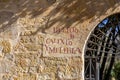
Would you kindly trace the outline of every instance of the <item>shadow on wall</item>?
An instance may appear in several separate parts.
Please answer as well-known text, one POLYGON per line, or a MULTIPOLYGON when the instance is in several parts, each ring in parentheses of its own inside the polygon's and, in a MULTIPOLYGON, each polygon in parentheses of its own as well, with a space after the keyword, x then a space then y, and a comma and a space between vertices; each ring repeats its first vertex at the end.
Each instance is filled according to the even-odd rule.
POLYGON ((92 18, 96 16, 97 18, 103 14, 105 14, 108 9, 110 9, 114 10, 116 8, 120 1, 118 0, 0 0, 0 5, 2 5, 2 7, 0 7, 0 9, 4 9, 9 8, 14 5, 14 8, 15 6, 17 10, 14 15, 11 13, 8 20, 8 18, 5 18, 5 20, 1 20, 2 19, 2 14, 4 14, 4 12, 0 13, 0 25, 1 24, 5 23, 7 21, 9 22, 1 27, 0 26, 1 30, 2 28, 6 28, 6 25, 9 25, 15 22, 20 18, 24 17, 28 15, 32 16, 30 17, 31 19, 41 15, 46 17, 47 19, 47 24, 44 26, 39 28, 35 33, 37 33, 39 31, 45 32, 45 29, 49 29, 50 27, 56 25, 54 24, 59 23, 57 24, 63 27, 61 28, 67 28, 74 24, 77 25, 82 22, 89 19, 92 20, 92 18))

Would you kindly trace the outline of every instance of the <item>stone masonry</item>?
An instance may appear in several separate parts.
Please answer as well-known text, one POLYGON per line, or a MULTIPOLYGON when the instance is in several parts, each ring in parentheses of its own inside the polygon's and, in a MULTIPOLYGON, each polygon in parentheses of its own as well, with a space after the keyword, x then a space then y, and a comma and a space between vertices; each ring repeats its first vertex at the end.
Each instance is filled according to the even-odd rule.
POLYGON ((89 35, 98 23, 108 16, 120 12, 119 0, 0 0, 0 80, 84 80, 84 50, 85 44, 89 35))

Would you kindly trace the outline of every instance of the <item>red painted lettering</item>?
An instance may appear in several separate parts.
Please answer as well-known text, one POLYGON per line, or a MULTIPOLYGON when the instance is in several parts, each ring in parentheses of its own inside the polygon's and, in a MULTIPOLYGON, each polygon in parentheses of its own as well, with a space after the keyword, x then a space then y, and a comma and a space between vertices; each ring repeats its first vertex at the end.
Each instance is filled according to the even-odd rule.
POLYGON ((47 37, 46 42, 48 44, 52 43, 53 45, 53 39, 52 41, 49 37, 48 39, 47 37))
POLYGON ((67 33, 74 33, 72 32, 77 33, 80 31, 78 29, 74 27, 64 28, 60 28, 54 27, 53 30, 54 33, 58 33, 62 32, 67 33))

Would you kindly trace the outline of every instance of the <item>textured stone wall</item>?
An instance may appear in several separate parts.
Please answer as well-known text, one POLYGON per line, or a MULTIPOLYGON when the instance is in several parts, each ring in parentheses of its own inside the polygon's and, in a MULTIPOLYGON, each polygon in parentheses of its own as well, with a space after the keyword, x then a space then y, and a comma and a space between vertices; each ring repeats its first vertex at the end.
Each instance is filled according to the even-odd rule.
POLYGON ((115 13, 118 13, 120 10, 119 4, 119 0, 0 0, 0 80, 84 80, 84 48, 86 40, 90 33, 98 23, 106 17, 115 13))

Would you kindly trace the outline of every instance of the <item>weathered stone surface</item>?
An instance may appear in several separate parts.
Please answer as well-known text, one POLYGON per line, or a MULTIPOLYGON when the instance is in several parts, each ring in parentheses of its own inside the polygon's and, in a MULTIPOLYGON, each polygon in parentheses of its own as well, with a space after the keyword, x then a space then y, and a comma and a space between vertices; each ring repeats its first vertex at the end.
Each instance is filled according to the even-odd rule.
POLYGON ((11 46, 10 42, 6 41, 1 41, 1 45, 3 48, 2 52, 5 53, 10 53, 11 51, 11 46))
POLYGON ((0 0, 0 80, 83 80, 84 76, 83 72, 84 66, 84 47, 86 40, 89 35, 89 34, 99 22, 108 16, 112 14, 120 12, 119 0, 91 0, 93 1, 87 0, 0 0), (52 52, 47 51, 49 55, 48 56, 44 56, 46 50, 44 46, 44 44, 47 37, 48 38, 54 41, 49 42, 48 40, 47 45, 47 46, 62 47, 79 47, 80 51, 78 55, 72 54, 71 55, 72 51, 68 50, 69 54, 65 55, 63 54, 68 52, 65 48, 63 53, 62 51, 62 56, 58 51, 54 57, 52 53, 52 52), (53 40, 60 38, 62 39, 55 41, 53 40), (68 41, 68 43, 64 42, 68 41))

